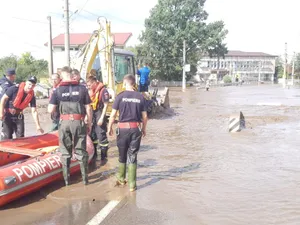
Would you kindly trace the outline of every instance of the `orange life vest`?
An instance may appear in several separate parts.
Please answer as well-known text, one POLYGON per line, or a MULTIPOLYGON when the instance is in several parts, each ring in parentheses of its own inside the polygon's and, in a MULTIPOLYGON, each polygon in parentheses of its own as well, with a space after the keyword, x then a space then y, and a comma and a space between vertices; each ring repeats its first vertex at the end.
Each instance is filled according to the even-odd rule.
POLYGON ((24 97, 24 92, 25 82, 23 82, 19 84, 17 95, 13 103, 13 106, 18 109, 20 109, 22 110, 26 108, 31 101, 34 96, 34 92, 32 88, 28 93, 27 94, 27 95, 23 101, 22 102, 23 95, 24 97))
POLYGON ((95 91, 91 90, 89 92, 92 103, 91 104, 93 110, 96 110, 98 106, 99 102, 102 98, 103 91, 105 90, 104 85, 103 83, 99 82, 98 81, 97 89, 96 87, 95 91))
POLYGON ((73 85, 77 85, 80 83, 77 81, 71 80, 73 81, 61 81, 58 86, 64 86, 73 85))

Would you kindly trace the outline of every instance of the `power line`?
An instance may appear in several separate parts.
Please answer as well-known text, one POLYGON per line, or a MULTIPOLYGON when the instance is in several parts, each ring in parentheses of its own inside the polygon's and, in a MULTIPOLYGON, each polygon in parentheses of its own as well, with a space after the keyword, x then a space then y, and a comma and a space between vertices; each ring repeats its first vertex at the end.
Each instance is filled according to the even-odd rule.
MULTIPOLYGON (((45 49, 45 48, 40 46, 31 44, 27 42, 20 42, 22 43, 33 47, 41 49, 45 49)), ((10 35, 6 34, 8 33, 1 32, 0 33, 5 35, 11 38, 20 40, 19 37, 14 37, 10 35)))
MULTIPOLYGON (((82 11, 86 5, 89 1, 90 0, 86 0, 86 1, 82 7, 78 10, 74 11, 76 12, 71 15, 73 16, 75 14, 78 16, 82 11)), ((75 17, 70 23, 70 24, 77 18, 75 15, 75 17)))
MULTIPOLYGON (((23 20, 21 21, 26 21, 34 23, 47 24, 49 23, 47 22, 42 21, 38 20, 34 20, 25 18, 14 17, 11 17, 12 19, 23 20)), ((51 24, 55 26, 61 26, 58 24, 51 24)))
MULTIPOLYGON (((135 25, 139 25, 141 24, 130 22, 128 21, 112 15, 108 13, 103 13, 109 17, 114 18, 117 20, 121 21, 128 24, 135 25)), ((90 14, 91 15, 98 17, 101 15, 98 15, 89 11, 86 10, 82 10, 90 14)))
POLYGON ((35 20, 27 19, 25 18, 11 17, 14 19, 26 21, 37 23, 45 24, 49 24, 46 22, 35 20))

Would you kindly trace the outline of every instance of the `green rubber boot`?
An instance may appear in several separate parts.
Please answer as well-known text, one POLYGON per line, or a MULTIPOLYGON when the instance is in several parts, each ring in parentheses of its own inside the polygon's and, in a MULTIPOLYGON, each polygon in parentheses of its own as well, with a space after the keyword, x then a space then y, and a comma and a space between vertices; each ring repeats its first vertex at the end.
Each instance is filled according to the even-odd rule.
POLYGON ((130 191, 131 192, 135 191, 137 189, 136 184, 136 176, 137 168, 137 164, 129 164, 128 167, 128 180, 130 191))
POLYGON ((119 166, 117 175, 116 176, 117 181, 117 185, 125 185, 126 183, 125 177, 126 175, 126 163, 120 163, 119 161, 119 166))

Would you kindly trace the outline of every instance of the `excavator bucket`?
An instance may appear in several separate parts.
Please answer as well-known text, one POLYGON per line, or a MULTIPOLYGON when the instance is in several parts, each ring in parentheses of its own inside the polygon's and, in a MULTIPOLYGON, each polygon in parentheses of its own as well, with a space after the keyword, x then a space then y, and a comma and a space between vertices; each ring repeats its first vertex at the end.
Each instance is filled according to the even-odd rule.
POLYGON ((152 117, 159 113, 160 113, 169 108, 170 108, 169 95, 169 88, 165 87, 165 89, 161 91, 158 90, 158 88, 154 88, 152 93, 148 92, 149 93, 143 93, 146 100, 147 106, 147 110, 149 117, 152 117))

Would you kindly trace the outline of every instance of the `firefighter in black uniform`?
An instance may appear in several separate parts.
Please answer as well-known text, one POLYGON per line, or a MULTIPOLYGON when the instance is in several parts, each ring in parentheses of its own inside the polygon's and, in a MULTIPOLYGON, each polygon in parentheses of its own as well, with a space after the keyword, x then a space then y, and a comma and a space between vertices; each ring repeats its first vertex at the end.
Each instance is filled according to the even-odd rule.
MULTIPOLYGON (((4 76, 0 79, 0 101, 2 97, 4 95, 8 88, 14 85, 16 83, 14 83, 16 79, 16 74, 15 69, 9 69, 6 71, 6 75, 2 75, 4 76)), ((3 125, 2 120, 0 123, 1 123, 1 128, 3 125)))
POLYGON ((109 122, 108 129, 109 135, 113 135, 113 131, 112 126, 115 120, 118 110, 119 112, 119 121, 117 131, 117 144, 119 152, 119 169, 117 175, 117 185, 125 185, 126 165, 128 159, 128 180, 130 191, 135 191, 136 189, 137 155, 139 151, 142 136, 146 136, 147 114, 145 100, 142 94, 138 92, 134 91, 135 79, 134 75, 126 75, 123 80, 124 85, 126 90, 118 95, 113 103, 112 110, 109 122))
POLYGON ((53 113, 59 105, 60 118, 59 133, 59 147, 61 154, 61 160, 63 167, 63 174, 66 186, 70 184, 70 167, 72 152, 73 147, 74 149, 76 158, 78 159, 84 184, 88 184, 88 154, 86 150, 86 138, 90 131, 91 127, 91 107, 90 105, 91 101, 87 90, 85 86, 79 84, 79 82, 72 79, 72 69, 69 67, 63 67, 61 71, 62 80, 58 88, 52 94, 48 108, 49 113, 53 113), (84 121, 84 120, 87 115, 87 126, 84 121))
POLYGON ((1 140, 9 139, 13 139, 13 134, 14 132, 17 138, 24 137, 25 128, 23 110, 30 104, 32 115, 36 125, 37 129, 40 133, 44 132, 40 125, 39 118, 36 106, 36 99, 34 93, 34 88, 37 82, 37 78, 35 76, 31 76, 27 81, 10 87, 3 96, 1 100, 0 107, 0 118, 3 122, 3 127, 1 135, 1 140))
POLYGON ((108 105, 109 99, 109 94, 107 90, 102 83, 97 80, 95 76, 90 76, 87 80, 86 84, 89 91, 90 97, 92 102, 91 104, 93 112, 93 122, 91 135, 94 142, 96 141, 98 142, 97 149, 97 159, 99 160, 101 155, 101 160, 107 159, 108 144, 109 144, 107 136, 107 122, 106 113, 108 105))
POLYGON ((16 79, 16 74, 15 69, 9 69, 6 71, 6 75, 3 76, 0 80, 0 100, 5 93, 9 87, 13 86, 16 79))

